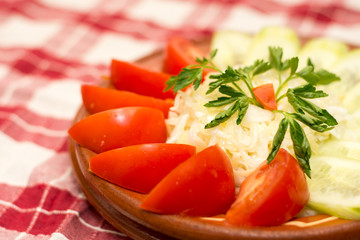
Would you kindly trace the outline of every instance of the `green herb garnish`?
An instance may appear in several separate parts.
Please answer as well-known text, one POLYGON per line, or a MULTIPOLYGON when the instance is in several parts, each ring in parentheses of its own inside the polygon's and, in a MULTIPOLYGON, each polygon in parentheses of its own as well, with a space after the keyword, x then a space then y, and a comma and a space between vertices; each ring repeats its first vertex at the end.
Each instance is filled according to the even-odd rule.
POLYGON ((209 94, 218 89, 222 96, 209 102, 204 105, 206 107, 217 107, 230 105, 228 109, 218 113, 212 121, 205 125, 205 128, 212 128, 226 121, 233 115, 237 113, 236 123, 239 125, 244 117, 250 104, 263 107, 255 98, 253 91, 253 78, 272 69, 278 73, 278 78, 279 84, 275 94, 277 103, 285 97, 292 106, 295 112, 287 112, 280 110, 273 110, 273 112, 282 114, 284 117, 280 122, 279 127, 273 139, 271 150, 267 160, 269 164, 272 161, 280 148, 286 133, 289 127, 291 139, 293 143, 295 155, 305 174, 311 178, 309 160, 311 156, 311 147, 303 129, 299 123, 300 122, 308 126, 315 131, 322 132, 333 129, 337 122, 335 118, 326 110, 319 107, 308 99, 322 98, 328 96, 325 92, 316 89, 315 85, 326 84, 340 80, 338 76, 323 69, 316 71, 310 59, 308 60, 307 65, 303 69, 298 70, 299 59, 296 57, 282 61, 283 51, 281 47, 269 47, 269 61, 256 60, 253 65, 237 68, 228 67, 224 72, 217 68, 213 62, 217 50, 212 51, 209 58, 196 59, 197 64, 191 65, 185 68, 176 76, 172 76, 167 82, 166 90, 172 89, 176 92, 185 88, 193 84, 195 91, 200 85, 203 77, 202 73, 205 68, 214 69, 217 73, 209 76, 213 81, 209 84, 209 88, 205 94, 209 94), (289 88, 286 92, 281 95, 280 94, 288 82, 297 78, 302 78, 308 83, 294 88, 289 88), (239 84, 241 82, 245 83, 246 89, 242 89, 239 84), (288 71, 287 77, 283 80, 284 71, 288 71))

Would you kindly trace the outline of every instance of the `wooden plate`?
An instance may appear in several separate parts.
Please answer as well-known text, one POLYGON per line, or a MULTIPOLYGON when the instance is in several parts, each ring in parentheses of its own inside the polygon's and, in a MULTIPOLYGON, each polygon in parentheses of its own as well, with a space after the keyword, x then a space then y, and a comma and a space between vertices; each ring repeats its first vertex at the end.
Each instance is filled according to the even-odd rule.
MULTIPOLYGON (((122 188, 108 182, 96 176, 88 171, 88 160, 94 153, 82 147, 70 139, 69 145, 75 172, 85 195, 90 203, 105 219, 122 232, 134 239, 202 239, 206 240, 217 239, 230 239, 251 240, 260 239, 264 240, 279 239, 352 239, 360 239, 360 221, 343 220, 338 218, 325 215, 319 215, 310 217, 298 218, 283 225, 274 227, 242 228, 231 226, 225 223, 223 216, 218 216, 209 218, 187 217, 175 215, 160 215, 141 210, 139 207, 141 202, 145 195, 122 188)), ((163 52, 159 51, 153 54, 139 60, 138 63, 160 71, 163 56, 163 52)), ((81 108, 73 121, 76 122, 88 115, 84 107, 81 108)), ((200 48, 207 49, 209 46, 209 39, 196 43, 200 48)))

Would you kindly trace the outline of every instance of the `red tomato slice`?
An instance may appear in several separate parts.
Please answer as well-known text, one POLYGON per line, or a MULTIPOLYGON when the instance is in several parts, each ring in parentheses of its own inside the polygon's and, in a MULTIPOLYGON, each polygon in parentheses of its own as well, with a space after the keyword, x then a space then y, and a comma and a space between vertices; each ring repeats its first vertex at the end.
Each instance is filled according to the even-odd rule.
POLYGON ((261 85, 253 89, 253 92, 255 96, 255 98, 265 109, 270 110, 277 110, 277 106, 275 94, 273 85, 272 83, 268 83, 268 84, 261 85))
MULTIPOLYGON (((186 67, 191 64, 197 64, 195 60, 197 57, 202 58, 205 54, 200 51, 193 43, 186 39, 176 36, 170 39, 167 46, 165 53, 164 68, 164 72, 174 75, 178 75, 182 68, 186 67)), ((212 71, 209 69, 205 69, 203 72, 203 77, 207 74, 212 71)))
POLYGON ((141 95, 127 91, 123 91, 95 86, 87 85, 83 85, 81 88, 83 103, 88 112, 92 114, 103 111, 117 108, 133 106, 138 106, 156 108, 164 113, 165 118, 167 118, 169 109, 173 104, 171 101, 168 101, 151 97, 141 95))
POLYGON ((100 177, 120 186, 143 193, 149 193, 153 187, 163 179, 168 173, 182 162, 194 155, 196 150, 194 146, 182 144, 173 144, 160 143, 156 144, 146 144, 130 146, 116 149, 101 153, 95 156, 89 160, 89 170, 91 171, 100 177))
POLYGON ((309 192, 305 176, 297 160, 284 149, 280 149, 273 161, 269 165, 265 162, 259 166, 256 170, 245 179, 241 186, 237 199, 226 214, 226 221, 232 224, 240 226, 273 226, 282 224, 296 216, 303 208, 306 205, 309 198, 309 192))
POLYGON ((116 60, 112 60, 111 67, 111 80, 114 85, 116 89, 128 91, 143 95, 154 97, 162 99, 170 98, 174 98, 175 95, 173 91, 169 91, 163 92, 166 86, 166 82, 171 76, 165 73, 152 71, 141 67, 137 65, 122 61, 116 60))
POLYGON ((161 143, 165 142, 167 137, 164 116, 162 112, 156 109, 144 107, 125 107, 127 108, 122 108, 104 111, 89 116, 74 124, 68 131, 69 135, 77 142, 81 145, 97 153, 103 152, 109 150, 122 147, 146 143, 161 143))
POLYGON ((164 214, 182 214, 196 216, 210 216, 225 213, 235 199, 235 186, 233 172, 231 164, 225 152, 216 145, 207 148, 179 165, 166 176, 150 193, 141 204, 141 208, 152 212, 164 214))

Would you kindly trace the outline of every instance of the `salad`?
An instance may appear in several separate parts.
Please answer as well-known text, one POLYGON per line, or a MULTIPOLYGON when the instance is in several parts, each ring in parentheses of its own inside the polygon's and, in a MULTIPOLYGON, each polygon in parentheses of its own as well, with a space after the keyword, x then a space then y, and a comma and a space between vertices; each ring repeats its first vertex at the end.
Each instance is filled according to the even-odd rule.
POLYGON ((360 131, 360 76, 358 70, 360 66, 360 49, 350 49, 342 42, 321 38, 311 40, 302 45, 294 31, 288 28, 268 27, 254 36, 232 31, 217 31, 212 39, 210 52, 204 53, 188 40, 178 37, 171 38, 167 44, 162 73, 131 63, 114 59, 111 63, 110 88, 82 85, 83 104, 90 115, 71 126, 68 133, 76 142, 94 152, 95 156, 89 159, 89 171, 106 180, 120 186, 147 195, 140 206, 143 210, 161 214, 174 214, 203 217, 223 215, 227 223, 237 226, 273 226, 285 223, 298 215, 322 213, 348 219, 360 219, 360 137, 354 133, 360 131))

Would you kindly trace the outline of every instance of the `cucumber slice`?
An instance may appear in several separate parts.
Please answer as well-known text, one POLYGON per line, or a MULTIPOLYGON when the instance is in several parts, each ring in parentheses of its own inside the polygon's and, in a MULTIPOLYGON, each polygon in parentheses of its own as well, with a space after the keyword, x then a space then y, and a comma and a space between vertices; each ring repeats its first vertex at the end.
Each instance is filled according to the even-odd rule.
POLYGON ((308 179, 308 183, 310 194, 310 199, 308 205, 315 210, 342 218, 351 219, 360 219, 360 161, 343 157, 315 156, 311 158, 312 179, 308 179))
MULTIPOLYGON (((348 91, 354 87, 354 86, 360 82, 360 48, 357 48, 348 52, 348 54, 344 55, 330 70, 336 74, 341 78, 341 81, 335 82, 326 87, 326 92, 327 90, 329 94, 333 95, 342 101, 348 95, 348 91)), ((353 106, 350 106, 352 110, 353 106)), ((352 103, 355 104, 357 103, 352 103)))
POLYGON ((352 50, 341 59, 340 60, 334 67, 333 71, 341 77, 341 80, 342 84, 346 86, 346 90, 351 88, 356 84, 360 82, 360 48, 359 48, 352 50))
POLYGON ((284 27, 265 27, 255 36, 251 44, 250 44, 248 53, 245 60, 245 64, 252 64, 255 60, 260 59, 268 60, 268 53, 269 55, 268 46, 278 46, 283 48, 283 60, 288 59, 297 56, 299 51, 300 45, 300 41, 296 33, 292 29, 284 27))
POLYGON ((341 58, 348 52, 348 47, 345 43, 331 39, 323 38, 315 38, 315 39, 308 41, 303 47, 300 52, 299 57, 299 68, 306 66, 309 57, 317 70, 321 68, 329 70, 341 58))
MULTIPOLYGON (((349 114, 345 108, 343 112, 337 112, 338 125, 336 125, 335 129, 331 130, 331 134, 333 138, 331 141, 335 141, 335 139, 341 140, 345 144, 346 142, 350 142, 350 147, 353 141, 358 143, 356 144, 360 144, 360 130, 360 108, 353 113, 349 114)), ((326 148, 327 142, 319 144, 319 147, 323 148, 324 152, 320 154, 318 149, 316 150, 316 154, 325 155, 325 152, 330 152, 332 154, 336 154, 336 144, 343 145, 342 143, 336 143, 331 147, 326 148), (325 148, 322 147, 325 146, 325 148), (332 152, 334 148, 333 153, 332 152)), ((358 152, 359 154, 358 159, 360 156, 360 152, 354 149, 350 151, 358 152)), ((342 156, 346 155, 346 152, 341 152, 342 156)), ((333 155, 328 155, 331 156, 333 155)), ((340 155, 335 155, 338 156, 340 155)))
POLYGON ((360 141, 354 141, 334 140, 330 140, 324 143, 323 143, 319 150, 317 154, 317 156, 331 157, 338 158, 345 158, 359 161, 359 165, 360 163, 360 141))
POLYGON ((229 66, 239 65, 244 63, 244 59, 252 39, 249 35, 240 32, 228 30, 222 30, 214 33, 211 44, 211 50, 216 49, 218 50, 214 60, 215 65, 221 69, 225 69, 229 66))
POLYGON ((344 107, 351 113, 353 113, 358 110, 360 109, 360 82, 357 83, 357 84, 350 89, 349 90, 345 95, 343 102, 344 107))

